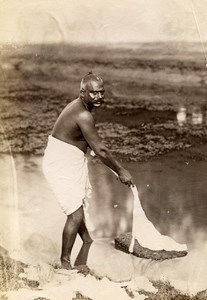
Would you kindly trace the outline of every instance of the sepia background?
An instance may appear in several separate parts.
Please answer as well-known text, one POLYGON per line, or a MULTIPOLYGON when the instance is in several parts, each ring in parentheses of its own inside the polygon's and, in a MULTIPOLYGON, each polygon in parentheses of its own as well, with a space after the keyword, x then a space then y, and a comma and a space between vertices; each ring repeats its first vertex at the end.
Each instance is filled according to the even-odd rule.
MULTIPOLYGON (((91 70, 105 81, 106 97, 104 105, 93 114, 101 137, 117 159, 131 172, 138 189, 142 205, 148 218, 161 233, 171 236, 178 242, 187 244, 190 254, 180 263, 147 264, 144 262, 136 268, 151 280, 159 280, 164 277, 184 292, 189 290, 195 294, 206 290, 207 221, 206 217, 207 207, 206 185, 207 116, 206 94, 207 90, 206 59, 207 37, 207 0, 190 1, 167 0, 79 1, 28 1, 0 1, 0 175, 0 210, 0 243, 2 252, 8 250, 13 257, 30 264, 42 261, 53 264, 58 260, 61 242, 61 233, 65 218, 58 205, 43 176, 41 168, 42 158, 49 134, 57 117, 66 104, 78 97, 81 78, 91 70)), ((111 238, 131 230, 133 200, 130 190, 120 184, 111 172, 95 158, 89 156, 89 169, 93 192, 89 208, 91 235, 96 239, 111 238)), ((15 287, 7 279, 1 282, 2 291, 15 287)), ((121 281, 120 271, 111 277, 121 281)), ((99 260, 104 259, 104 250, 100 253, 99 260)), ((199 299, 205 299, 204 291, 199 299)))

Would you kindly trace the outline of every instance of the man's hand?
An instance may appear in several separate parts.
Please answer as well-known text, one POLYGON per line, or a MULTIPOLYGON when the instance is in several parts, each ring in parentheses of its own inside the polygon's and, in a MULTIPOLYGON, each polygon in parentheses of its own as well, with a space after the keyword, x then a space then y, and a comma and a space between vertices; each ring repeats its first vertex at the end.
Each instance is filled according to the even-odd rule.
POLYGON ((129 186, 130 188, 131 184, 133 188, 134 186, 134 185, 131 174, 125 169, 121 169, 123 170, 119 171, 119 178, 122 183, 129 186))

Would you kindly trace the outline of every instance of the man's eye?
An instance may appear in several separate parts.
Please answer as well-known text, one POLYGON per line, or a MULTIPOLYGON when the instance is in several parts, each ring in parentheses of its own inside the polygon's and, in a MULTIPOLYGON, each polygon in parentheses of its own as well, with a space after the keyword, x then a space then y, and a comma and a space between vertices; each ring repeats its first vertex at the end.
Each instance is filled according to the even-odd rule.
POLYGON ((105 91, 91 91, 90 93, 94 95, 98 95, 100 93, 103 95, 105 91))

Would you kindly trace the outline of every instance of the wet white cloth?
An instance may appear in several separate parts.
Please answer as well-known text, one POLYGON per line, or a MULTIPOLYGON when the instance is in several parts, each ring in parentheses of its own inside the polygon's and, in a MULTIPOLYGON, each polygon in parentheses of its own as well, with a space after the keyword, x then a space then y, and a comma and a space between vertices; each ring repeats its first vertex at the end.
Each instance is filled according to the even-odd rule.
POLYGON ((145 247, 152 250, 183 251, 187 251, 187 246, 184 244, 180 244, 174 241, 171 237, 167 236, 161 234, 147 218, 143 209, 142 208, 138 193, 136 186, 131 187, 131 188, 134 198, 133 220, 132 231, 132 242, 129 249, 129 252, 133 253, 134 241, 135 237, 143 248, 144 247, 145 247))
POLYGON ((91 187, 89 180, 88 175, 87 159, 85 153, 75 146, 62 141, 50 135, 48 139, 48 143, 44 153, 43 162, 42 169, 43 167, 43 172, 51 188, 55 194, 64 213, 67 215, 71 214, 83 205, 84 201, 86 197, 90 197, 91 187))

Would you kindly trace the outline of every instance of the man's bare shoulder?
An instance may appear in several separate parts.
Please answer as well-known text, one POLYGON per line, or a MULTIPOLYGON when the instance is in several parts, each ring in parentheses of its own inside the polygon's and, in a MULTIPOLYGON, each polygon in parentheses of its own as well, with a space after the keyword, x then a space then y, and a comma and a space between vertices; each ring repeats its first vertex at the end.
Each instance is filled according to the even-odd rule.
POLYGON ((92 113, 86 108, 80 99, 77 99, 77 101, 75 100, 73 108, 78 120, 81 121, 87 122, 87 121, 89 122, 94 120, 93 117, 92 113))
POLYGON ((85 109, 81 110, 78 114, 78 119, 81 121, 87 121, 85 122, 89 121, 93 121, 94 120, 93 116, 90 111, 86 110, 88 109, 85 109))
POLYGON ((80 100, 79 98, 74 100, 69 103, 68 104, 64 109, 63 112, 67 114, 67 113, 74 112, 72 113, 82 114, 84 112, 88 112, 90 115, 90 112, 85 108, 83 104, 80 100))
POLYGON ((62 117, 67 120, 69 120, 73 119, 75 122, 80 123, 84 122, 85 123, 94 123, 94 119, 93 116, 90 111, 87 110, 85 106, 81 103, 80 99, 75 99, 66 106, 62 113, 62 117))
POLYGON ((79 103, 78 99, 76 99, 74 100, 67 104, 67 105, 62 112, 62 113, 67 114, 68 114, 77 110, 77 111, 81 109, 79 103))

